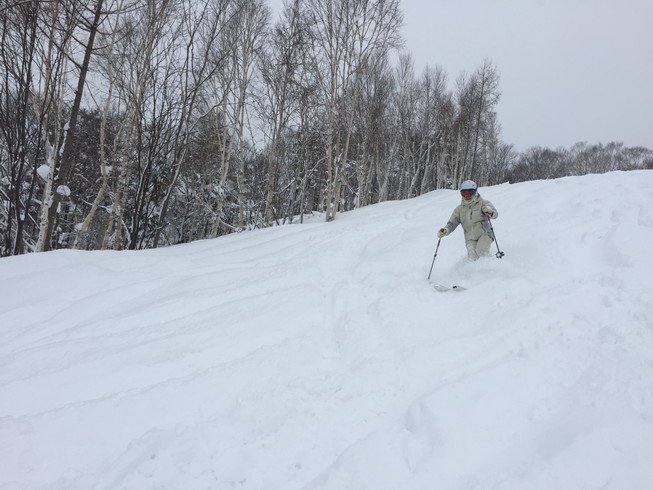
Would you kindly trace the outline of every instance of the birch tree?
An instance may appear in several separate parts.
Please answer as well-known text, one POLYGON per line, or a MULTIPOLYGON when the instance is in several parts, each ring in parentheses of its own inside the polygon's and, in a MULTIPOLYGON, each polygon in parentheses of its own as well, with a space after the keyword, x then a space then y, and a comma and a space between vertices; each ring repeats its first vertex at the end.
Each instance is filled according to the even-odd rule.
POLYGON ((236 155, 237 159, 238 212, 237 225, 238 229, 243 229, 245 224, 245 215, 248 204, 249 190, 245 175, 245 131, 249 90, 253 77, 257 52, 261 50, 264 29, 269 21, 269 11, 262 0, 236 0, 232 23, 233 41, 231 54, 232 74, 235 78, 234 83, 232 120, 237 147, 236 155))
POLYGON ((207 82, 207 87, 203 94, 205 111, 214 124, 214 136, 217 140, 219 150, 218 177, 215 186, 215 202, 213 206, 214 222, 209 236, 215 237, 223 231, 235 231, 243 228, 246 223, 246 214, 251 196, 246 177, 246 152, 247 146, 245 130, 248 122, 248 104, 251 100, 251 88, 257 56, 269 18, 269 11, 261 0, 240 0, 230 2, 227 25, 220 39, 219 48, 220 67, 207 82), (232 189, 230 175, 231 170, 235 170, 235 197, 237 209, 235 219, 224 216, 232 189))
MULTIPOLYGON (((45 57, 46 73, 48 72, 53 51, 60 51, 60 55, 73 62, 76 79, 73 100, 67 117, 61 123, 56 151, 52 143, 46 142, 49 165, 48 180, 43 198, 39 237, 36 247, 36 251, 45 251, 50 249, 53 231, 62 198, 69 195, 68 184, 74 163, 72 158, 75 132, 90 63, 94 50, 94 42, 103 18, 104 0, 97 0, 87 5, 80 2, 52 2, 52 22, 49 27, 51 34, 48 43, 47 53, 45 57), (72 35, 77 31, 83 32, 88 37, 81 39, 72 35), (81 61, 76 62, 73 53, 80 49, 81 61), (58 43, 58 30, 66 41, 62 44, 58 43), (62 28, 58 29, 58 18, 65 19, 62 28), (73 40, 80 45, 72 45, 73 40), (61 8, 62 12, 59 18, 61 8)), ((68 81, 63 77, 58 82, 63 85, 68 81)), ((50 77, 46 74, 46 80, 50 77)))
POLYGON ((462 74, 458 80, 458 89, 457 96, 459 111, 455 128, 456 147, 452 181, 456 186, 466 179, 475 179, 479 184, 484 185, 487 179, 485 167, 487 163, 486 154, 483 149, 490 148, 493 139, 496 139, 498 128, 494 109, 500 98, 498 71, 491 62, 486 60, 475 72, 470 78, 462 74))
POLYGON ((398 193, 401 198, 410 197, 410 182, 419 172, 420 161, 417 152, 417 133, 416 128, 418 116, 418 84, 415 78, 413 59, 410 55, 405 54, 400 57, 398 65, 395 71, 396 85, 395 103, 396 127, 398 135, 399 178, 398 187, 398 193))
POLYGON ((230 13, 229 8, 231 2, 227 0, 205 0, 197 3, 189 0, 187 6, 188 15, 184 17, 182 36, 183 56, 178 76, 180 80, 177 105, 179 111, 174 127, 171 152, 172 160, 171 171, 166 183, 166 191, 158 212, 158 221, 153 240, 153 247, 158 246, 161 234, 165 228, 168 210, 187 154, 196 122, 205 114, 197 114, 198 107, 204 87, 215 74, 221 70, 223 63, 223 57, 219 56, 215 58, 216 49, 222 49, 221 40, 229 20, 230 13))
POLYGON ((475 74, 477 92, 475 105, 476 112, 474 130, 474 141, 471 159, 470 176, 483 183, 487 183, 487 156, 490 148, 495 145, 498 132, 496 121, 496 114, 494 109, 500 98, 499 81, 499 76, 495 66, 489 60, 485 60, 482 66, 478 68, 475 74), (487 151, 481 152, 481 147, 487 151))
POLYGON ((356 112, 358 133, 357 147, 355 151, 357 156, 357 165, 356 192, 355 207, 361 207, 370 204, 378 199, 378 186, 374 185, 381 162, 387 162, 389 149, 395 133, 394 128, 387 121, 391 120, 391 110, 392 100, 395 88, 395 81, 389 65, 388 56, 379 56, 374 63, 368 65, 366 82, 362 90, 358 108, 356 112), (376 189, 376 200, 374 195, 376 189))
POLYGON ((138 157, 138 129, 142 122, 143 113, 148 109, 147 103, 148 93, 152 93, 152 83, 156 78, 157 65, 155 61, 161 39, 170 34, 172 27, 169 23, 175 6, 171 0, 164 0, 160 2, 149 2, 139 5, 130 16, 125 18, 120 27, 121 39, 108 61, 112 64, 117 91, 117 95, 124 121, 116 136, 112 166, 117 175, 111 195, 112 201, 110 216, 101 248, 121 249, 123 244, 123 232, 126 228, 124 217, 132 174, 138 157))
POLYGON ((410 191, 410 196, 422 194, 438 188, 437 178, 441 172, 444 159, 448 151, 447 146, 447 133, 449 132, 450 94, 447 88, 447 79, 446 72, 439 66, 432 68, 427 66, 420 81, 420 94, 418 130, 420 135, 420 143, 418 156, 420 163, 420 172, 412 177, 410 191))
POLYGON ((267 181, 265 201, 265 223, 268 227, 273 222, 280 154, 282 139, 294 114, 296 114, 299 95, 299 76, 302 51, 305 49, 306 35, 300 12, 300 0, 294 0, 284 9, 282 20, 275 26, 270 35, 267 49, 261 49, 259 61, 264 93, 262 114, 265 121, 269 123, 269 140, 267 144, 267 181))
MULTIPOLYGON (((115 64, 114 49, 120 30, 121 15, 126 3, 120 0, 115 7, 113 19, 108 22, 108 31, 101 39, 105 47, 98 49, 98 67, 99 65, 98 76, 104 71, 102 79, 106 84, 105 99, 100 117, 99 158, 101 181, 97 192, 88 212, 81 223, 76 228, 76 235, 73 244, 73 248, 83 248, 86 244, 87 235, 108 190, 110 175, 112 168, 109 157, 106 152, 108 142, 107 127, 113 103, 114 79, 115 64)), ((117 139, 116 137, 111 155, 115 160, 117 139)))
POLYGON ((343 183, 343 171, 348 158, 350 138, 354 117, 353 109, 360 95, 362 79, 362 71, 376 52, 386 52, 400 44, 399 29, 403 20, 397 0, 307 0, 309 22, 312 27, 313 47, 312 61, 319 79, 324 99, 324 134, 326 150, 325 160, 326 176, 324 200, 327 221, 334 220, 341 202, 343 183))

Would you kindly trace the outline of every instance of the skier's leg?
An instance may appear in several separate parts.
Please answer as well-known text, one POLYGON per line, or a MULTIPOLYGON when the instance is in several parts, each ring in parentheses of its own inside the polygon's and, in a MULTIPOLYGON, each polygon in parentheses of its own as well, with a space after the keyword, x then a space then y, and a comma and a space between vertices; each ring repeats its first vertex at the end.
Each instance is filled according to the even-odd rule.
POLYGON ((478 260, 479 256, 477 252, 477 240, 466 240, 466 247, 468 255, 468 260, 473 261, 478 260))
POLYGON ((490 256, 490 251, 492 240, 489 235, 482 235, 479 239, 476 244, 476 254, 480 257, 490 256))

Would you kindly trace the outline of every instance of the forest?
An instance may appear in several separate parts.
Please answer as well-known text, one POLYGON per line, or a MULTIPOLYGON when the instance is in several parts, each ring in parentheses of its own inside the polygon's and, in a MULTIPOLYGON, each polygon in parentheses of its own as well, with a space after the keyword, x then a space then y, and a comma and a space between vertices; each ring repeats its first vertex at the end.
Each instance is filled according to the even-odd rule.
POLYGON ((474 179, 479 186, 653 167, 653 150, 611 142, 592 144, 580 142, 570 148, 531 148, 521 153, 502 139, 496 108, 501 96, 499 68, 489 59, 469 73, 450 75, 437 63, 418 73, 401 37, 403 18, 399 0, 288 0, 276 17, 264 0, 1 0, 0 15, 0 257, 65 248, 90 250, 155 248, 252 229, 302 221, 307 214, 320 213, 330 222, 341 212, 384 201, 408 199, 436 189, 456 188, 463 179, 474 179))

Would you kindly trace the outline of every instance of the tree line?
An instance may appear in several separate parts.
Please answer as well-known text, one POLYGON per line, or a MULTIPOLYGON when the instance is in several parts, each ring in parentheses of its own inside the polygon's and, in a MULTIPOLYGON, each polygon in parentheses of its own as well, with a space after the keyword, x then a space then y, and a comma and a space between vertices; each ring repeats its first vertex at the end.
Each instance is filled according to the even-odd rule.
POLYGON ((533 148, 519 155, 512 146, 501 141, 496 109, 501 94, 497 67, 488 59, 470 74, 462 73, 451 84, 447 73, 438 65, 416 73, 410 53, 402 51, 400 0, 287 0, 276 22, 264 0, 5 0, 0 9, 0 256, 65 248, 94 249, 142 249, 214 237, 246 229, 304 220, 306 213, 321 212, 329 222, 340 212, 387 200, 410 198, 435 189, 454 187, 471 177, 481 185, 617 169, 651 168, 652 151, 615 144, 592 146, 580 144, 568 151, 533 148))
POLYGON ((505 179, 511 182, 519 182, 543 179, 552 179, 567 176, 576 176, 594 173, 603 173, 620 170, 624 171, 642 169, 653 169, 653 151, 644 147, 626 147, 623 143, 615 142, 604 144, 589 144, 585 142, 578 142, 570 148, 551 149, 543 147, 531 147, 519 155, 505 175, 505 179))

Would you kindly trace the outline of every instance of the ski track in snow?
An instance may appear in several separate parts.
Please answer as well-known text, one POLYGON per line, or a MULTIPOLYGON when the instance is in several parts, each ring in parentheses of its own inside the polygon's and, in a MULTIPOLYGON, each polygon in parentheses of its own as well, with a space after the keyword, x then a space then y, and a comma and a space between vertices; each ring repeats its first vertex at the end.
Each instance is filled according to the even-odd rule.
POLYGON ((653 295, 649 277, 653 269, 653 171, 635 171, 481 188, 481 194, 496 205, 501 216, 493 223, 504 258, 466 262, 461 229, 442 240, 429 285, 426 279, 436 244, 435 231, 445 223, 459 199, 455 191, 438 191, 407 201, 383 203, 340 215, 334 223, 322 223, 318 216, 304 224, 279 227, 149 251, 101 252, 60 251, 0 259, 0 490, 8 489, 440 489, 653 489, 653 295), (435 283, 465 285, 468 291, 439 293, 432 290, 435 283))

